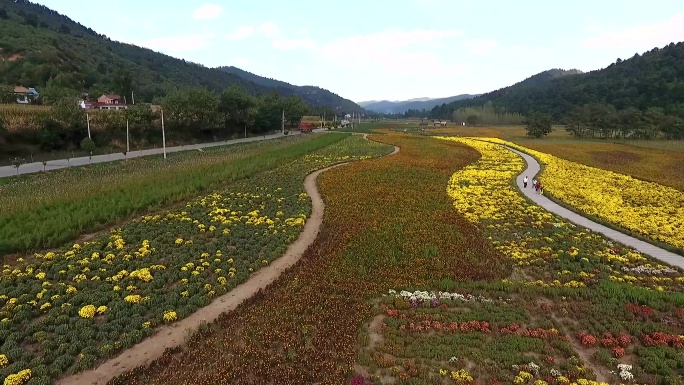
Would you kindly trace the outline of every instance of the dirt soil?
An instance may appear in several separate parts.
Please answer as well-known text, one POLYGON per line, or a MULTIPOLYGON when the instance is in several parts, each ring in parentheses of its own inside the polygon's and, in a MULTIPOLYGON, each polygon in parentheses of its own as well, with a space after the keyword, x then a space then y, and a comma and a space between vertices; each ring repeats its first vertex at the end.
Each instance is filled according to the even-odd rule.
MULTIPOLYGON (((160 357, 166 349, 184 345, 187 336, 191 334, 204 322, 209 323, 213 322, 223 313, 233 310, 241 303, 263 289, 278 278, 282 272, 295 264, 314 241, 318 234, 321 227, 324 215, 324 202, 318 190, 316 181, 319 174, 333 168, 347 164, 348 162, 327 167, 309 174, 304 181, 305 192, 312 198, 312 212, 299 236, 294 243, 290 245, 284 255, 267 266, 260 269, 251 276, 248 280, 189 316, 171 325, 160 327, 153 335, 115 357, 104 362, 96 368, 66 377, 55 383, 59 385, 103 385, 115 377, 142 365, 147 365, 154 360, 160 357)), ((390 155, 400 152, 397 146, 390 155)), ((368 140, 367 135, 363 138, 368 140)))

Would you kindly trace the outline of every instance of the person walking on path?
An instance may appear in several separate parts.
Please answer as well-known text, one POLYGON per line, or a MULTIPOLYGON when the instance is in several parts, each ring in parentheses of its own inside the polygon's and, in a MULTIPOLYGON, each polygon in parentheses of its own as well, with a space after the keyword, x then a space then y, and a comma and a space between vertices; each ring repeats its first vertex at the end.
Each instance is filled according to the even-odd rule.
POLYGON ((536 189, 537 183, 537 182, 536 178, 533 178, 531 187, 534 189, 536 189))
POLYGON ((524 187, 525 188, 527 188, 528 181, 528 177, 526 176, 525 176, 523 181, 524 187))

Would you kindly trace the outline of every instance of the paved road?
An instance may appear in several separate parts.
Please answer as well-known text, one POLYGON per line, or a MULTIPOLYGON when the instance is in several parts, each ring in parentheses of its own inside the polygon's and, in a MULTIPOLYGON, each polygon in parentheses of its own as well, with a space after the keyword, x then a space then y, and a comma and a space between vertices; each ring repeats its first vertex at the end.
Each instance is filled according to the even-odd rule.
MULTIPOLYGON (((80 166, 97 163, 102 163, 159 154, 163 154, 163 148, 159 148, 129 152, 126 156, 122 153, 116 153, 105 155, 99 155, 93 156, 91 160, 87 157, 54 160, 48 161, 45 167, 46 171, 71 167, 80 166)), ((172 147, 167 147, 165 152, 169 153, 234 144, 273 139, 284 137, 280 132, 276 134, 256 137, 251 137, 233 140, 172 147)), ((33 173, 42 172, 44 168, 42 162, 35 162, 21 165, 18 170, 13 166, 6 166, 0 167, 0 178, 33 173)), ((326 132, 323 130, 317 129, 313 132, 326 132)), ((301 134, 297 131, 291 131, 291 134, 301 134)))
POLYGON ((645 242, 587 219, 561 206, 542 195, 538 195, 528 184, 528 188, 523 188, 523 181, 525 175, 531 180, 537 175, 540 170, 540 165, 533 157, 514 149, 506 147, 521 156, 527 162, 527 167, 525 171, 517 177, 516 182, 521 191, 530 199, 540 206, 576 224, 602 234, 612 239, 673 266, 676 266, 684 269, 684 257, 645 242))

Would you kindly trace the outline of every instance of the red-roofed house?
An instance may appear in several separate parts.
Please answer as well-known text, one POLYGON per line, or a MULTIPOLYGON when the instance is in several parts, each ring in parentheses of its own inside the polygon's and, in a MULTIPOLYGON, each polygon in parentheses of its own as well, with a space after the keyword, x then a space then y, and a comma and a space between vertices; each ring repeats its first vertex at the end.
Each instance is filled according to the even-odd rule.
POLYGON ((91 103, 89 108, 94 108, 104 110, 112 110, 127 109, 127 105, 123 102, 121 97, 115 94, 104 94, 98 98, 96 103, 91 103))

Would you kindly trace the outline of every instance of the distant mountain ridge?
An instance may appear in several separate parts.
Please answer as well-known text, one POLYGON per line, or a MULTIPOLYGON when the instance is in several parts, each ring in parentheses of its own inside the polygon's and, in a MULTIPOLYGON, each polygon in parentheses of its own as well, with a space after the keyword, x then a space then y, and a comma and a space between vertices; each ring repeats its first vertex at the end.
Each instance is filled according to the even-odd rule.
POLYGON ((450 117, 457 108, 472 106, 481 106, 488 102, 499 108, 527 115, 535 111, 549 114, 556 120, 563 120, 580 107, 601 105, 620 110, 635 108, 641 111, 651 110, 651 114, 665 114, 684 118, 684 42, 674 42, 662 47, 658 47, 624 60, 618 59, 604 68, 584 73, 578 70, 568 70, 554 69, 537 74, 513 85, 490 92, 468 101, 458 101, 450 103, 438 112, 439 116, 450 117))
POLYGON ((248 71, 232 66, 224 66, 215 68, 229 74, 235 75, 242 79, 256 84, 263 87, 275 89, 284 94, 295 94, 300 96, 309 104, 321 106, 330 106, 336 110, 348 112, 365 112, 362 106, 348 99, 346 99, 328 90, 315 86, 298 86, 282 81, 257 75, 248 71))
POLYGON ((401 114, 409 110, 430 110, 434 107, 447 103, 472 98, 480 95, 462 94, 444 98, 432 98, 424 97, 401 101, 395 101, 383 100, 377 101, 375 100, 356 103, 367 110, 378 113, 395 114, 401 114))
POLYGON ((319 87, 299 87, 275 80, 247 75, 247 71, 211 68, 134 45, 115 41, 45 6, 26 0, 0 0, 0 80, 0 84, 20 85, 42 88, 51 80, 61 87, 95 93, 118 92, 116 79, 123 71, 131 77, 130 91, 135 91, 135 99, 141 101, 150 101, 180 87, 201 86, 217 92, 237 84, 253 95, 270 92, 272 88, 278 89, 283 96, 298 95, 313 106, 332 106, 345 112, 360 112, 364 109, 351 101, 319 87))

